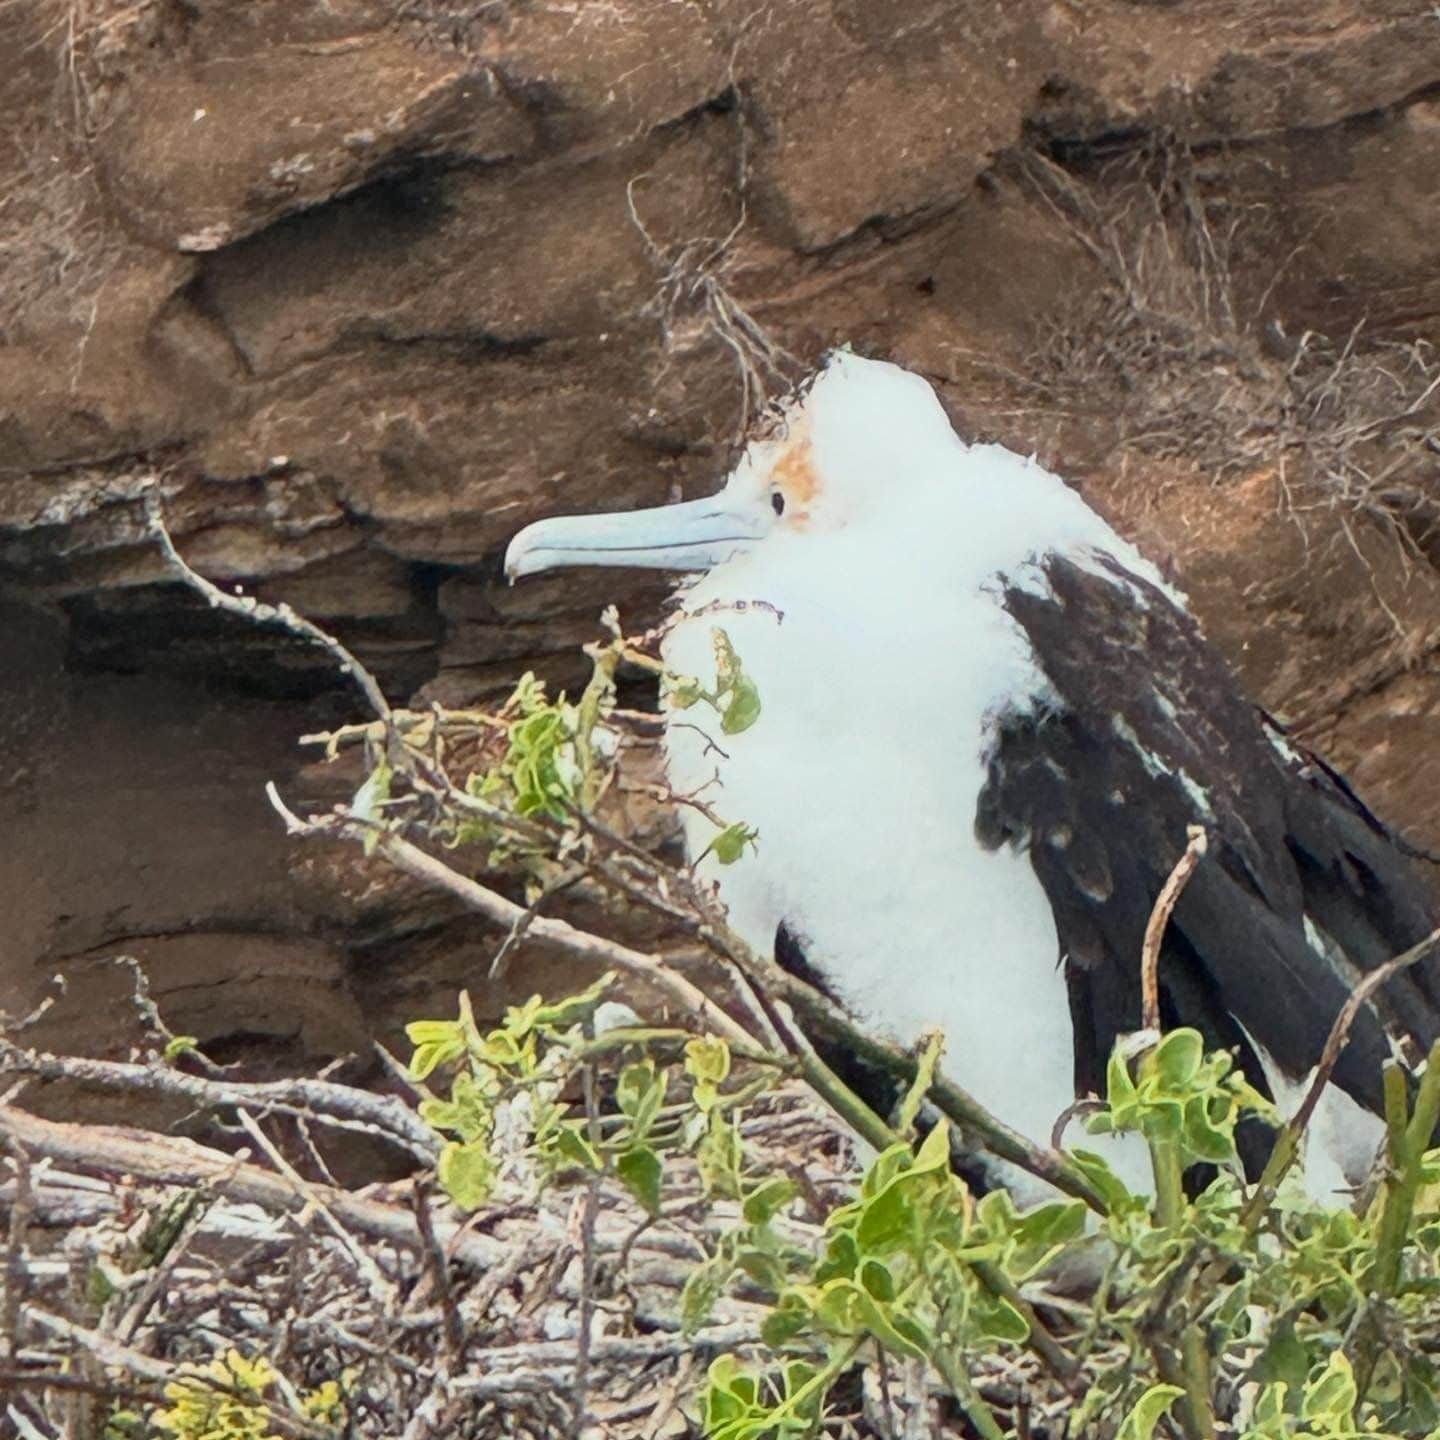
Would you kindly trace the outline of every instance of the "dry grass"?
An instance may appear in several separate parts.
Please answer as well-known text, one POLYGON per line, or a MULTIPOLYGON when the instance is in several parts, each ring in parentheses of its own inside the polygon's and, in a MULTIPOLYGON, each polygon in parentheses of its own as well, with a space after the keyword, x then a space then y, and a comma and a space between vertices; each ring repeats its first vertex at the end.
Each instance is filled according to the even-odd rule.
POLYGON ((0 6, 0 19, 8 23, 7 41, 19 57, 17 71, 44 89, 49 70, 48 98, 0 138, 0 274, 0 343, 17 343, 58 327, 83 326, 81 345, 94 324, 102 292, 120 251, 119 234, 107 213, 92 154, 92 143, 103 122, 103 97, 108 79, 123 72, 128 47, 154 30, 156 8, 149 3, 123 4, 115 0, 44 0, 22 12, 15 6, 0 6))
POLYGON ((1367 336, 1363 324, 1339 339, 1308 332, 1293 338, 1264 316, 1273 290, 1293 256, 1281 258, 1267 290, 1242 311, 1232 262, 1237 238, 1247 219, 1206 200, 1187 151, 1164 143, 1089 186, 1039 156, 1027 157, 1022 173, 1036 197, 1090 253, 1103 282, 1044 332, 1028 367, 1027 400, 1093 418, 1109 417, 1119 446, 1192 464, 1218 479, 1272 468, 1279 478, 1286 508, 1297 520, 1314 511, 1337 511, 1343 527, 1362 516, 1385 527, 1411 558, 1440 553, 1440 439, 1440 358, 1426 341, 1402 343, 1367 336))
POLYGON ((643 313, 659 323, 666 356, 680 354, 702 345, 718 343, 728 350, 734 362, 740 391, 737 421, 732 439, 737 447, 750 438, 752 422, 775 400, 793 391, 808 370, 736 297, 735 284, 742 264, 736 246, 747 224, 750 175, 750 140, 744 99, 731 54, 729 96, 735 132, 734 185, 738 213, 725 234, 692 236, 670 243, 660 241, 644 221, 638 204, 644 176, 633 178, 627 188, 628 212, 658 276, 655 295, 643 313))
POLYGON ((629 212, 658 274, 656 293, 645 312, 659 323, 666 355, 682 354, 699 344, 720 343, 732 354, 741 395, 733 442, 740 445, 749 435, 752 422, 776 398, 791 391, 804 373, 804 367, 738 300, 730 287, 735 263, 732 248, 746 222, 744 207, 731 230, 724 237, 704 236, 666 246, 658 242, 644 224, 636 205, 636 181, 628 189, 629 212))
POLYGON ((53 137, 12 138, 10 166, 20 171, 18 177, 0 196, 0 269, 6 278, 0 294, 0 343, 17 343, 59 325, 92 325, 96 307, 116 254, 102 212, 91 163, 71 145, 56 145, 53 137))

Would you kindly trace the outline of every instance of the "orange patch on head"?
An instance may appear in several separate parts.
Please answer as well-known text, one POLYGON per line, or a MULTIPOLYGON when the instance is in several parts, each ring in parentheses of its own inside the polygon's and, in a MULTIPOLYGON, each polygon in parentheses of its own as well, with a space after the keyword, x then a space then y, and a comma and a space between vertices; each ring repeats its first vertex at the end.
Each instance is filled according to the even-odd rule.
POLYGON ((809 437, 802 435, 791 442, 772 466, 771 475, 786 497, 787 516, 794 520, 802 520, 807 516, 809 507, 819 490, 821 482, 814 463, 813 450, 809 437))

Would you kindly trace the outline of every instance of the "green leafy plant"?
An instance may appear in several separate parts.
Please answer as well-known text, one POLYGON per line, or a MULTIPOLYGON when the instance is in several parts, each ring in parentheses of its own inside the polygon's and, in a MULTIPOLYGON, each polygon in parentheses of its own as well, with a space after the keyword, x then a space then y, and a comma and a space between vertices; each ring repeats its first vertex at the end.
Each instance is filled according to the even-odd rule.
MULTIPOLYGON (((283 1419, 273 1413, 267 1400, 280 1378, 273 1365, 263 1356, 250 1358, 233 1348, 205 1365, 185 1367, 178 1378, 164 1386, 166 1405, 153 1409, 148 1422, 155 1429, 178 1440, 268 1440, 287 1431, 283 1419)), ((304 1417, 339 1431, 345 1420, 345 1407, 339 1382, 329 1381, 299 1397, 304 1417)), ((111 1416, 109 1428, 115 1434, 129 1432, 136 1416, 111 1416)))
POLYGON ((454 1202, 466 1210, 479 1208, 491 1195, 498 1170, 492 1147, 499 1107, 523 1103, 533 1156, 548 1178, 570 1169, 613 1173, 652 1215, 660 1211, 665 1153, 678 1148, 697 1153, 711 1193, 740 1193, 739 1144, 734 1114, 774 1082, 765 1073, 724 1088, 731 1075, 731 1055, 724 1040, 665 1029, 623 1028, 593 1036, 589 1022, 615 980, 607 974, 585 991, 553 1005, 534 998, 508 1010, 500 1027, 481 1033, 468 998, 462 992, 457 1020, 414 1022, 406 1029, 415 1048, 408 1069, 417 1082, 448 1078, 449 1095, 431 1095, 421 1102, 420 1115, 445 1138, 438 1164, 438 1180, 454 1202), (616 1061, 605 1108, 588 1114, 562 1098, 573 1079, 604 1056, 616 1061), (671 1071, 646 1052, 648 1046, 685 1044, 682 1077, 689 1094, 671 1095, 671 1071))
POLYGON ((739 734, 753 726, 761 715, 761 700, 757 686, 746 672, 727 633, 717 626, 711 631, 716 667, 715 686, 707 688, 696 677, 665 675, 665 698, 672 709, 685 710, 698 703, 705 703, 719 716, 721 731, 727 735, 739 734))
MULTIPOLYGON (((1428 1337, 1440 1330, 1440 1154, 1429 1147, 1440 1115, 1440 1048, 1414 1091, 1398 1064, 1386 1074, 1389 1150, 1377 1183, 1351 1206, 1315 1204, 1292 1173, 1303 1148, 1302 1127, 1285 1123, 1238 1069, 1232 1055, 1207 1051, 1197 1031, 1143 1034, 1116 1048, 1104 1101, 1086 1120, 1091 1134, 1136 1136, 1149 1151, 1152 1193, 1132 1194, 1102 1156, 1083 1147, 1062 1155, 1011 1155, 1001 1130, 963 1094, 956 1110, 1015 1163, 1031 1163, 1068 1193, 1021 1210, 1004 1191, 974 1195, 951 1166, 955 1133, 929 1102, 958 1103, 939 1070, 939 1044, 929 1042, 908 1067, 913 1080, 892 1123, 871 1111, 802 1046, 798 1051, 747 1047, 675 1027, 596 1028, 610 978, 557 1005, 534 997, 492 1029, 477 1025, 466 997, 454 1019, 411 1025, 411 1074, 430 1089, 420 1112, 444 1139, 438 1165, 441 1186, 464 1209, 492 1200, 502 1158, 495 1151, 500 1116, 508 1112, 524 1132, 526 1151, 541 1185, 577 1175, 616 1181, 650 1220, 665 1213, 677 1154, 726 1217, 685 1283, 676 1319, 696 1337, 737 1294, 767 1305, 754 1345, 720 1355, 694 1402, 698 1421, 713 1440, 819 1435, 830 1431, 841 1383, 858 1368, 926 1376, 925 1386, 986 1440, 1023 1432, 1014 1388, 993 1387, 998 1366, 1062 1399, 1068 1436, 1202 1440, 1223 1430, 1249 1440, 1440 1437, 1440 1382, 1428 1337), (821 1204, 804 1184, 803 1166, 781 1170, 750 1155, 745 1111, 776 1085, 804 1077, 875 1149, 854 1193, 821 1204), (1237 1127, 1246 1119, 1276 1127, 1274 1159, 1259 1183, 1244 1177, 1236 1150, 1237 1127), (1084 1302, 1052 1290, 1054 1275, 1086 1270, 1098 1279, 1084 1302), (802 1208, 819 1239, 796 1230, 802 1208)), ((724 630, 716 630, 714 683, 679 675, 617 636, 590 652, 596 673, 579 702, 551 701, 531 676, 498 716, 473 720, 489 739, 455 798, 438 809, 451 843, 483 839, 491 859, 518 862, 543 894, 556 878, 586 873, 629 900, 638 876, 658 895, 691 894, 697 930, 728 957, 744 950, 686 884, 636 852, 598 844, 597 804, 615 782, 624 746, 607 738, 615 718, 613 678, 620 663, 641 664, 661 679, 667 705, 683 710, 703 705, 737 735, 762 720, 758 692, 724 630)), ((444 714, 424 728, 391 723, 421 757, 407 783, 420 797, 440 759, 444 714)), ((734 864, 758 838, 744 823, 713 818, 715 858, 734 864)), ((392 779, 376 816, 405 799, 392 779)))

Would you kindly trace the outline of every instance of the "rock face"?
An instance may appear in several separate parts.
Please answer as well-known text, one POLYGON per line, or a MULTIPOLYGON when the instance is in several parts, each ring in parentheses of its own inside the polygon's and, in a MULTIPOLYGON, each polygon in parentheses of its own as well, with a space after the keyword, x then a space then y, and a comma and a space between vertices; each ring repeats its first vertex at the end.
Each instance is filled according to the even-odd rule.
POLYGON ((934 376, 963 431, 1040 451, 1177 574, 1257 697, 1315 738, 1414 839, 1438 842, 1440 487, 1432 338, 1440 307, 1440 26, 1430 5, 1389 0, 1196 6, 1140 0, 956 5, 945 0, 617 0, 604 4, 155 0, 25 1, 0 13, 0 51, 13 59, 0 92, 0 582, 5 594, 7 817, 0 867, 14 914, 0 943, 0 1004, 15 1004, 56 968, 84 977, 95 1006, 129 993, 107 961, 119 952, 143 959, 177 1030, 258 1037, 321 1054, 359 1045, 373 1016, 422 1013, 485 953, 484 933, 353 862, 287 848, 260 794, 264 779, 299 783, 293 736, 343 714, 349 700, 323 658, 207 611, 165 578, 136 496, 156 476, 177 543, 205 574, 291 603, 341 634, 398 697, 493 695, 531 665, 564 680, 606 600, 642 618, 662 593, 655 583, 577 578, 506 591, 497 555, 516 527, 554 509, 654 503, 713 485, 753 409, 835 342, 855 342, 934 376))

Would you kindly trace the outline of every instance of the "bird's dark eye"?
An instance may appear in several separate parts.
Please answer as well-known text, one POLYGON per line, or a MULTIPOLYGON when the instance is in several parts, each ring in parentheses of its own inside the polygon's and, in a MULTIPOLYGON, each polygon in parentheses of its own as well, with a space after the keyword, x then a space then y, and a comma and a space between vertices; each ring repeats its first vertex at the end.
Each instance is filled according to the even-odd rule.
POLYGON ((783 492, 776 490, 771 494, 771 502, 772 508, 776 516, 783 515, 785 508, 785 498, 783 492))

